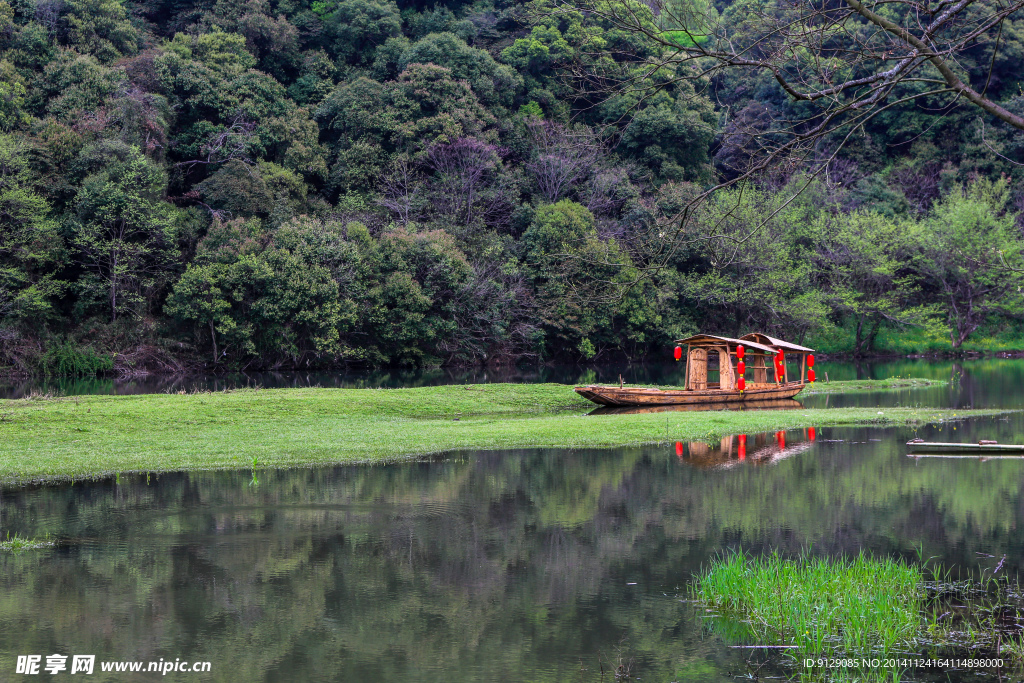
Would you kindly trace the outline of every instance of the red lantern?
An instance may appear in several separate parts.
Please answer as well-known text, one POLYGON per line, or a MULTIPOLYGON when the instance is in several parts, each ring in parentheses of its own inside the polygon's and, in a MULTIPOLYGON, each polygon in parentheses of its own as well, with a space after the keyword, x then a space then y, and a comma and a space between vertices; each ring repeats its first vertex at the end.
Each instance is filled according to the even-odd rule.
POLYGON ((814 427, 810 427, 808 430, 808 437, 810 441, 815 441, 816 437, 816 431, 814 427))
POLYGON ((813 368, 815 361, 813 354, 809 354, 807 357, 807 366, 813 368))
POLYGON ((682 349, 680 346, 676 346, 674 350, 674 357, 676 361, 680 360, 682 356, 682 349))
POLYGON ((816 376, 815 372, 813 368, 812 368, 808 370, 808 380, 813 383, 815 380, 816 376))
POLYGON ((675 451, 677 456, 682 457, 683 453, 683 446, 682 442, 677 441, 675 444, 675 451))
POLYGON ((737 365, 737 370, 738 374, 742 376, 745 372, 745 364, 743 360, 740 360, 737 365))
POLYGON ((745 459, 746 455, 746 442, 747 436, 744 434, 740 434, 738 438, 739 443, 738 446, 738 457, 741 461, 745 459))
POLYGON ((745 378, 741 376, 740 376, 737 381, 737 387, 741 393, 745 390, 745 378))
POLYGON ((741 360, 745 357, 745 349, 743 345, 738 345, 736 351, 737 358, 741 360))

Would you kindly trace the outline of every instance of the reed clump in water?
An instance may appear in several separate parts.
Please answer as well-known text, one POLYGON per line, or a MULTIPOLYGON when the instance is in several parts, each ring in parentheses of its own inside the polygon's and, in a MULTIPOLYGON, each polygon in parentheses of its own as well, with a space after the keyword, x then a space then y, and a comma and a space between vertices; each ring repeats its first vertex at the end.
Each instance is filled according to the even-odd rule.
POLYGON ((874 560, 861 555, 852 559, 813 558, 805 555, 793 560, 781 558, 777 553, 757 559, 734 553, 714 560, 693 586, 694 597, 717 615, 741 625, 740 630, 759 644, 791 647, 794 654, 812 656, 837 654, 862 655, 891 653, 912 646, 919 629, 925 594, 920 570, 897 560, 874 560))
POLYGON ((813 558, 805 554, 796 559, 784 559, 776 553, 757 558, 735 552, 715 559, 691 586, 694 599, 710 613, 716 631, 729 640, 779 648, 801 660, 807 657, 874 658, 887 656, 1001 658, 1009 665, 1024 661, 1024 591, 1019 584, 997 571, 954 581, 942 567, 923 568, 894 559, 876 560, 860 555, 852 559, 813 558))
POLYGON ((6 536, 0 543, 0 551, 18 551, 44 548, 56 546, 56 542, 48 536, 41 538, 31 538, 22 536, 16 533, 12 536, 9 531, 6 536))

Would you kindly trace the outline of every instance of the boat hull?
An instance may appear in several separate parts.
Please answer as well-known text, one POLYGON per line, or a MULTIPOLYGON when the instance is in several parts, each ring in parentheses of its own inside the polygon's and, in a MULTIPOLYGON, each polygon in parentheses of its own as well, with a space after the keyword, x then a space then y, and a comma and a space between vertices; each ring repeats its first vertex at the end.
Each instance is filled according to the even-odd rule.
POLYGON ((790 399, 801 391, 805 384, 792 384, 750 389, 743 392, 717 389, 697 390, 663 390, 648 388, 596 386, 576 387, 575 391, 583 397, 597 404, 607 406, 651 406, 762 402, 767 401, 790 399))
POLYGON ((594 408, 588 415, 635 414, 732 410, 792 410, 805 408, 802 403, 792 399, 775 399, 773 400, 731 401, 715 403, 710 403, 675 405, 612 406, 602 405, 594 408))

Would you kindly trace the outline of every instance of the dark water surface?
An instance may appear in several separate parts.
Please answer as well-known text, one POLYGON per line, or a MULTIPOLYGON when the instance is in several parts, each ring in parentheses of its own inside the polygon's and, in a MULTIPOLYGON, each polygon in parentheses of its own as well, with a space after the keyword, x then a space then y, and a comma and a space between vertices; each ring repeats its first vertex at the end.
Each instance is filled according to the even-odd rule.
MULTIPOLYGON (((123 380, 111 378, 71 379, 17 379, 0 377, 0 398, 22 398, 34 392, 73 395, 96 394, 134 394, 212 391, 257 386, 265 388, 288 388, 318 386, 327 388, 406 387, 505 382, 539 383, 548 382, 579 385, 600 383, 615 384, 621 375, 627 383, 642 384, 681 385, 685 382, 685 363, 652 363, 627 364, 536 366, 505 366, 493 368, 454 368, 403 370, 399 369, 325 372, 261 372, 189 376, 155 376, 123 380)), ((1017 378, 1024 378, 1024 359, 998 359, 936 362, 920 358, 864 362, 842 362, 818 361, 817 369, 819 380, 880 379, 897 376, 947 379, 954 375, 969 377, 994 377, 1008 372, 1017 378)))
MULTIPOLYGON (((615 681, 612 673, 620 664, 642 681, 733 681, 748 674, 751 651, 731 649, 685 598, 691 574, 724 549, 838 555, 864 551, 876 556, 933 557, 960 572, 992 567, 1002 556, 1013 573, 1024 567, 1024 460, 917 460, 906 457, 907 439, 1024 441, 1024 416, 1010 415, 920 428, 824 428, 748 436, 741 460, 738 439, 652 447, 582 450, 543 449, 458 453, 412 464, 255 472, 219 472, 123 477, 119 480, 3 489, 0 495, 0 530, 28 536, 50 535, 60 541, 57 548, 0 554, 0 680, 35 680, 14 673, 17 655, 92 654, 101 661, 210 661, 211 673, 124 674, 96 672, 82 680, 349 681, 615 681)), ((981 361, 876 371, 871 375, 959 376, 949 387, 883 395, 829 396, 827 404, 1020 406, 1023 402, 1024 361, 981 361)), ((988 670, 905 673, 903 680, 1021 680, 1017 674, 988 670)), ((825 405, 826 396, 803 398, 804 405, 825 405)))

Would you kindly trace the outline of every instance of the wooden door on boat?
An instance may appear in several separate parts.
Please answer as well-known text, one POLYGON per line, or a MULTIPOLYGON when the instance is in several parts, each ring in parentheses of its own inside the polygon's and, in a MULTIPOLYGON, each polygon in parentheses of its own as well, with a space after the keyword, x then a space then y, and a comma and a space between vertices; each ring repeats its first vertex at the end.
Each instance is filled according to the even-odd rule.
POLYGON ((733 390, 735 387, 735 377, 728 349, 723 347, 718 349, 719 361, 719 387, 724 390, 733 390))
POLYGON ((702 348, 694 348, 689 351, 687 362, 688 364, 687 372, 688 376, 688 383, 687 388, 691 390, 707 390, 707 350, 702 348))

